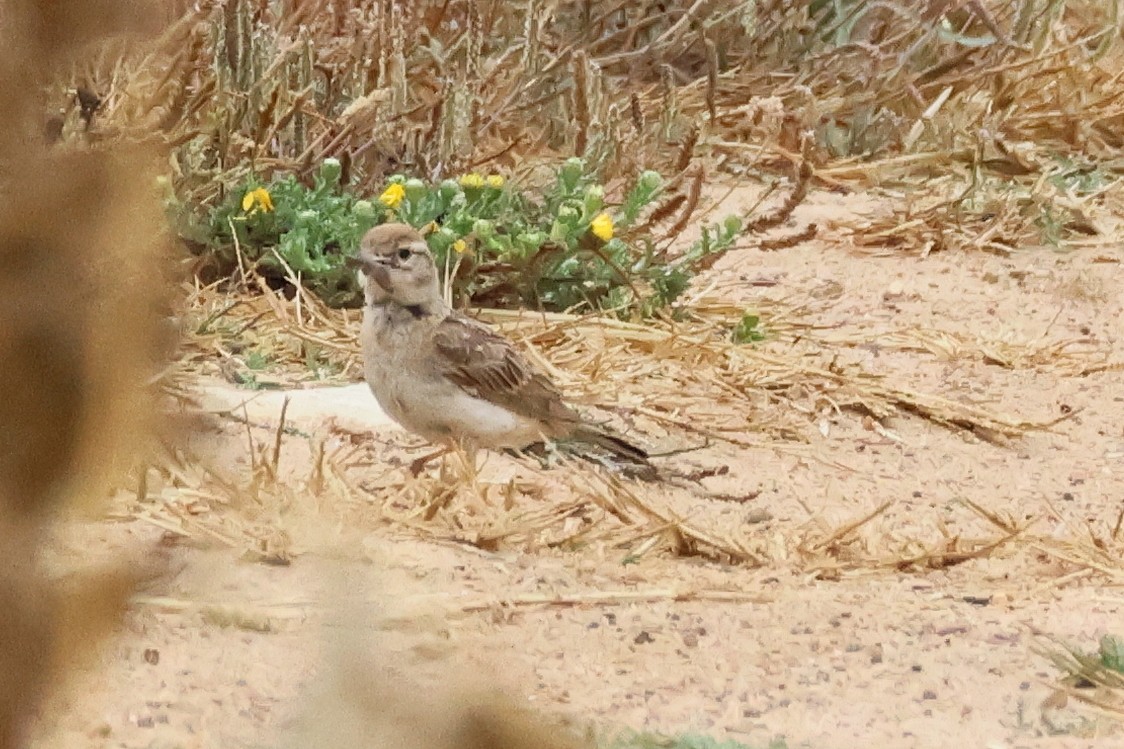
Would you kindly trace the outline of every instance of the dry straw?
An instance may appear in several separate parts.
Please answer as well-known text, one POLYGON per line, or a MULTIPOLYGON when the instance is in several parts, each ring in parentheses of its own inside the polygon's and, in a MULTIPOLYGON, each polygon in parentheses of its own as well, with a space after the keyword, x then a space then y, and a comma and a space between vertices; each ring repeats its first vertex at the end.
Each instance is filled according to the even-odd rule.
MULTIPOLYGON (((296 496, 320 495, 317 513, 334 506, 356 524, 384 524, 435 539, 448 539, 486 549, 615 548, 624 556, 660 551, 703 555, 752 566, 786 562, 825 579, 866 570, 945 567, 993 553, 1026 530, 995 521, 996 534, 973 538, 949 535, 925 542, 863 531, 886 507, 839 525, 793 528, 778 546, 775 533, 760 535, 749 525, 732 532, 721 516, 688 508, 700 499, 720 504, 741 499, 709 493, 688 477, 696 449, 707 445, 804 451, 815 430, 816 404, 829 403, 841 418, 849 414, 884 432, 887 420, 913 414, 973 438, 1000 442, 1051 426, 938 395, 892 386, 876 374, 834 363, 839 347, 866 345, 866 338, 824 337, 806 324, 798 308, 761 310, 765 319, 775 319, 770 346, 738 346, 729 340, 729 325, 741 310, 719 299, 692 299, 692 322, 650 321, 642 325, 591 316, 481 311, 481 317, 508 333, 578 401, 624 428, 649 435, 657 452, 687 451, 666 465, 687 479, 664 486, 638 485, 585 464, 543 471, 528 462, 488 467, 482 473, 455 462, 416 479, 371 457, 370 437, 353 441, 342 432, 310 437, 283 435, 283 419, 271 427, 249 424, 235 412, 221 418, 240 425, 255 474, 248 479, 224 478, 190 460, 167 472, 165 500, 137 508, 141 517, 186 537, 217 540, 265 560, 301 551, 279 528, 293 527, 296 496), (302 458, 287 472, 278 469, 281 440, 312 459, 306 472, 302 458), (597 410, 595 395, 609 391, 618 393, 614 408, 597 410), (241 497, 239 512, 216 512, 227 495, 241 497)), ((212 288, 198 290, 188 314, 194 328, 208 330, 191 341, 183 376, 204 371, 237 379, 237 373, 214 366, 214 353, 239 361, 223 352, 252 348, 279 365, 279 372, 299 373, 311 348, 349 380, 360 376, 356 312, 328 309, 298 286, 291 301, 272 291, 241 297, 235 305, 212 288)), ((1058 360, 1063 344, 997 347, 960 339, 957 348, 941 348, 941 339, 919 329, 882 337, 886 344, 939 355, 977 356, 1009 366, 1083 366, 1080 349, 1058 360)))

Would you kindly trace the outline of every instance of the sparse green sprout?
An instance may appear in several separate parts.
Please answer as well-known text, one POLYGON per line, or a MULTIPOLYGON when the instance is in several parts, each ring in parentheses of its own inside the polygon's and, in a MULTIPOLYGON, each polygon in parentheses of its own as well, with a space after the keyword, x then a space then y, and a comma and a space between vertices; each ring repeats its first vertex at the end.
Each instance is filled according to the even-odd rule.
POLYGON ((444 257, 457 241, 463 241, 458 238, 456 233, 444 227, 443 227, 427 236, 427 241, 431 249, 436 255, 444 257))
POLYGON ((663 186, 663 178, 659 173, 653 170, 644 170, 637 180, 636 189, 647 195, 649 199, 663 186))
POLYGON ((1124 638, 1117 637, 1113 635, 1104 635, 1100 640, 1098 653, 1100 658, 1101 664, 1108 669, 1124 674, 1124 638))
POLYGON ((403 183, 405 198, 413 203, 417 203, 424 199, 428 193, 428 189, 426 185, 422 180, 416 178, 412 178, 407 180, 403 183))
POLYGON ((583 203, 583 218, 588 220, 600 212, 604 204, 604 189, 601 185, 593 184, 586 187, 583 203))
POLYGON ((757 342, 765 339, 765 334, 762 328, 760 317, 756 314, 748 311, 745 312, 740 320, 733 330, 732 335, 733 342, 737 344, 744 344, 757 342))
POLYGON ((651 204, 659 194, 663 185, 663 178, 659 173, 652 170, 645 170, 639 177, 632 189, 628 192, 622 205, 618 223, 622 229, 631 226, 637 219, 643 210, 651 204))
POLYGON ((707 256, 724 252, 730 249, 741 233, 743 223, 739 217, 731 215, 725 218, 720 225, 706 225, 702 227, 700 237, 685 254, 680 262, 689 266, 700 261, 707 256))
POLYGON ((472 230, 479 240, 486 241, 493 237, 495 229, 493 222, 485 219, 479 219, 473 222, 472 230))
POLYGON ((319 170, 319 178, 324 185, 335 186, 339 184, 342 172, 341 164, 339 160, 334 158, 326 158, 322 163, 319 170))
POLYGON ((261 352, 256 350, 252 350, 247 353, 244 359, 245 364, 248 369, 256 371, 264 370, 269 365, 269 358, 261 352))
POLYGON ((446 179, 440 183, 438 190, 440 198, 447 203, 451 201, 456 195, 460 193, 460 187, 456 180, 446 179))
POLYGON ((359 200, 353 205, 352 210, 358 220, 371 220, 373 223, 377 215, 373 204, 367 200, 359 200))
POLYGON ((571 194, 577 189, 584 174, 585 168, 584 161, 578 157, 571 157, 566 160, 559 171, 558 180, 564 194, 571 194))
POLYGON ((558 242, 564 242, 569 238, 577 235, 577 228, 581 218, 579 210, 569 205, 562 205, 558 210, 557 215, 551 226, 550 236, 551 240, 558 242))
POLYGON ((548 236, 544 231, 531 230, 519 233, 516 237, 514 244, 515 248, 520 252, 521 257, 527 257, 532 253, 537 251, 547 242, 548 236))

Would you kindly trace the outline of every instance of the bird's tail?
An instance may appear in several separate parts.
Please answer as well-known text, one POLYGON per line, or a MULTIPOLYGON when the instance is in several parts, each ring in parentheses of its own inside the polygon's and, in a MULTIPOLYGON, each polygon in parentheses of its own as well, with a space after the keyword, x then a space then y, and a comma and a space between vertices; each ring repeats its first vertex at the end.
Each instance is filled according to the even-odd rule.
POLYGON ((622 438, 592 426, 583 426, 571 435, 570 439, 599 447, 623 462, 618 467, 624 472, 630 475, 647 480, 655 480, 658 476, 657 469, 649 462, 649 454, 641 448, 634 445, 622 438))
POLYGON ((637 462, 648 463, 649 456, 646 451, 617 436, 593 427, 583 427, 573 434, 574 439, 602 447, 618 457, 637 462))

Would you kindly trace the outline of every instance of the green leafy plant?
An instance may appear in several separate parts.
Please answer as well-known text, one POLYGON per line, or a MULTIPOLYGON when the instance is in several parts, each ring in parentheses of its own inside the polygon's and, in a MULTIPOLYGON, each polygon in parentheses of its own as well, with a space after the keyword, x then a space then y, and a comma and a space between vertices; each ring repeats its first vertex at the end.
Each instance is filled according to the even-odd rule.
POLYGON ((269 357, 265 354, 259 351, 251 350, 244 357, 244 361, 247 368, 251 370, 258 371, 266 369, 270 363, 269 357))
POLYGON ((1124 639, 1113 635, 1105 635, 1100 639, 1099 648, 1097 654, 1101 663, 1105 668, 1124 675, 1124 639))
POLYGON ((1064 192, 1070 192, 1078 196, 1085 196, 1098 192, 1114 181, 1112 177, 1102 165, 1068 156, 1055 156, 1056 166, 1051 170, 1048 179, 1055 187, 1064 192))
POLYGON ((1065 676, 1065 680, 1070 686, 1083 687, 1097 686, 1110 690, 1117 695, 1124 694, 1124 638, 1109 634, 1100 638, 1097 650, 1093 652, 1086 651, 1082 648, 1057 640, 1053 641, 1050 646, 1037 648, 1038 653, 1050 659, 1065 676))
POLYGON ((269 278, 296 280, 334 307, 360 303, 361 291, 345 260, 356 253, 362 235, 375 224, 399 220, 422 230, 454 298, 479 306, 539 308, 549 310, 611 310, 623 315, 650 315, 674 302, 688 286, 692 277, 732 244, 743 226, 736 216, 703 231, 700 239, 686 252, 670 260, 654 249, 652 238, 635 227, 646 210, 660 197, 665 182, 656 171, 643 171, 627 186, 617 207, 607 205, 604 187, 591 175, 582 159, 570 158, 557 168, 553 182, 539 196, 524 192, 497 175, 470 174, 432 184, 402 175, 391 176, 376 199, 360 199, 341 188, 339 162, 324 161, 311 188, 289 175, 267 185, 252 177, 229 192, 225 200, 199 218, 180 213, 180 232, 214 259, 225 274, 235 275, 248 265, 269 278))
POLYGON ((343 264, 343 259, 354 252, 363 233, 388 217, 388 208, 358 198, 342 190, 340 184, 341 165, 338 161, 329 158, 321 166, 310 188, 290 175, 265 186, 254 177, 227 193, 227 198, 201 217, 197 217, 184 207, 173 202, 171 209, 181 235, 197 244, 217 262, 221 273, 234 274, 247 263, 269 278, 280 279, 295 275, 304 286, 333 306, 345 304, 357 297, 355 275, 343 264))

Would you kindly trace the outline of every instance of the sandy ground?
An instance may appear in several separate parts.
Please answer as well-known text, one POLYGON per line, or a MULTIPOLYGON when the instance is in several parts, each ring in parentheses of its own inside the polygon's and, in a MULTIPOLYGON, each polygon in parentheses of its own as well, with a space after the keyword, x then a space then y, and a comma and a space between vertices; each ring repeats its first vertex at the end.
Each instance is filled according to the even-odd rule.
MULTIPOLYGON (((75 523, 60 536, 59 547, 95 560, 140 549, 167 559, 168 571, 139 595, 121 630, 62 700, 38 738, 39 746, 171 747, 276 746, 341 658, 335 645, 342 630, 361 632, 363 644, 349 647, 452 681, 458 673, 550 713, 607 727, 707 733, 761 747, 780 737, 791 747, 1071 747, 1124 745, 1124 733, 1094 712, 1048 703, 1058 672, 1035 649, 1044 633, 1092 649, 1102 633, 1121 633, 1124 595, 1104 577, 1064 563, 1030 544, 1014 544, 985 558, 925 573, 870 569, 829 581, 779 557, 760 569, 653 553, 623 565, 624 551, 612 549, 486 551, 459 543, 428 541, 378 522, 371 499, 354 498, 361 518, 368 502, 372 522, 329 528, 330 511, 301 515, 306 549, 286 565, 268 565, 206 538, 181 539, 130 511, 100 523, 75 523), (532 605, 547 599, 575 601, 574 605, 532 605)), ((729 462, 732 471, 710 487, 755 497, 730 511, 729 522, 767 542, 817 522, 831 527, 893 503, 863 531, 872 539, 996 536, 995 528, 965 506, 965 499, 1047 536, 1079 535, 1087 525, 1103 532, 1116 522, 1124 486, 1124 377, 1113 370, 1083 375, 1056 365, 1001 367, 970 356, 950 358, 878 344, 882 335, 918 327, 1023 344, 1073 339, 1120 362, 1123 250, 1108 244, 1066 251, 1030 250, 1006 257, 981 252, 913 257, 859 253, 848 243, 848 229, 880 209, 870 197, 822 194, 801 208, 796 223, 816 219, 825 229, 817 240, 777 252, 736 250, 713 271, 723 293, 752 302, 830 299, 809 313, 825 338, 868 339, 840 354, 896 384, 974 401, 1033 420, 1078 412, 1049 431, 1032 432, 1009 447, 980 443, 913 417, 893 418, 888 436, 864 428, 860 419, 827 416, 810 450, 716 448, 702 462, 729 462)), ((325 399, 294 401, 288 424, 311 431, 330 417, 362 422, 397 456, 410 440, 384 421, 359 389, 325 399)), ((244 428, 236 424, 203 437, 215 446, 246 466, 244 428)), ((354 472, 357 483, 386 469, 375 462, 354 472)), ((228 511, 219 501, 200 498, 212 514, 228 511)))

